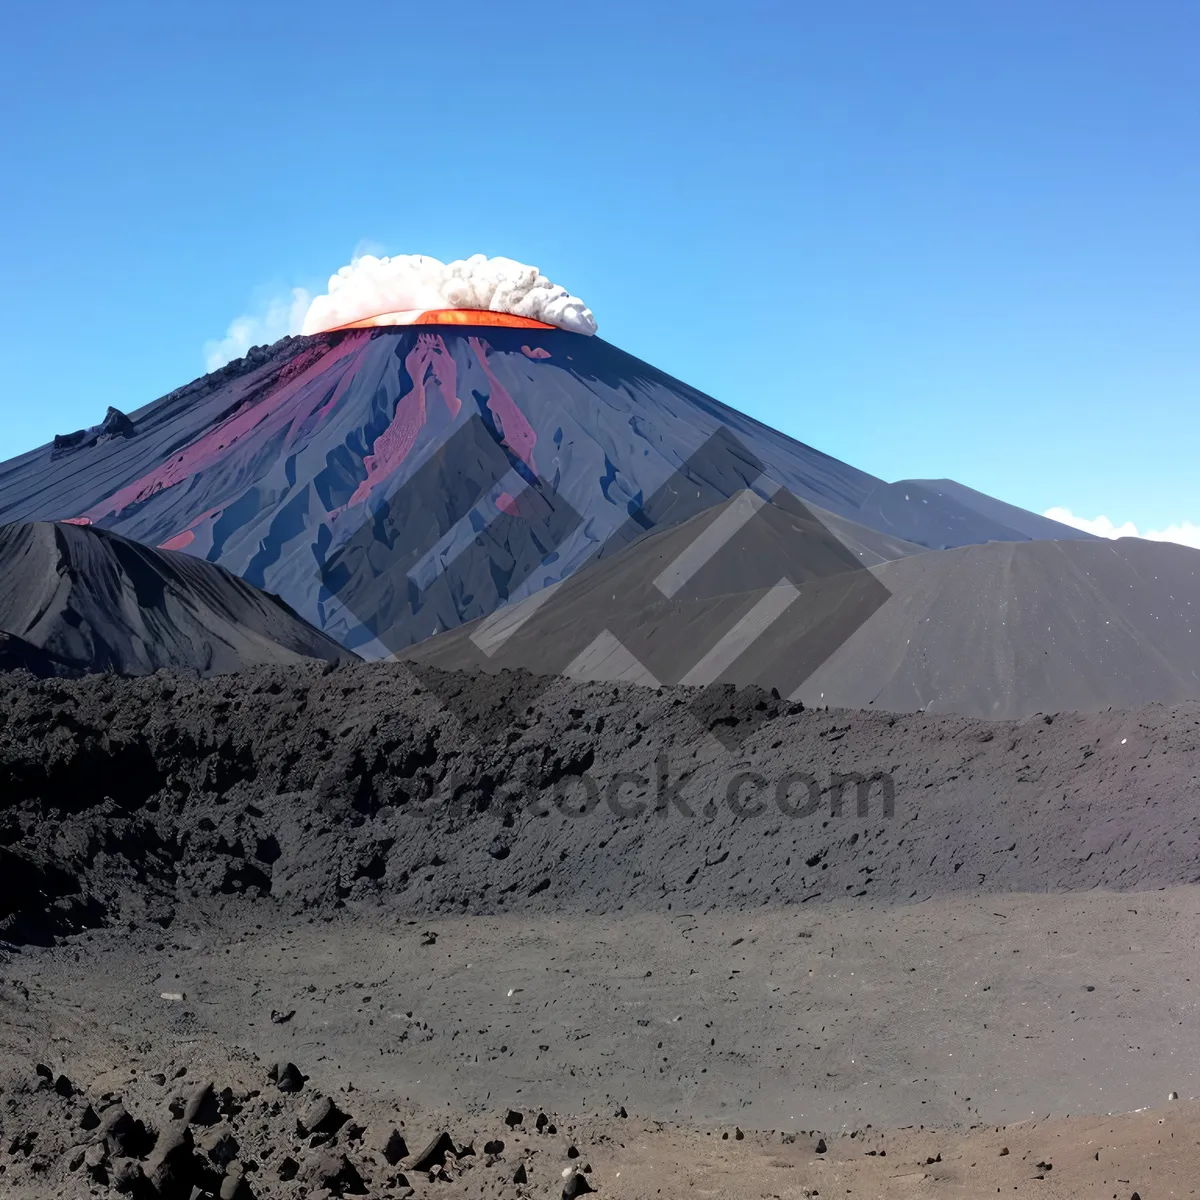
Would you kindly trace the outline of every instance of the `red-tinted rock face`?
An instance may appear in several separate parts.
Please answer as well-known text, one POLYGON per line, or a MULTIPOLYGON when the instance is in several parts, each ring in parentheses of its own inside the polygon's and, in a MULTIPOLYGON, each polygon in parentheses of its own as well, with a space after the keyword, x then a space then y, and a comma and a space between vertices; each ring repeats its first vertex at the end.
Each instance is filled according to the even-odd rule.
POLYGON ((686 519, 696 508, 687 495, 667 514, 646 514, 641 507, 713 433, 724 427, 745 450, 744 460, 702 482, 707 504, 738 491, 761 469, 805 502, 879 530, 931 546, 1030 536, 990 511, 986 517, 961 499, 923 487, 921 505, 904 505, 882 481, 788 439, 596 338, 550 329, 443 326, 365 329, 284 340, 134 413, 122 436, 32 452, 0 468, 0 522, 52 518, 113 529, 150 546, 174 549, 221 564, 256 586, 279 594, 303 616, 352 649, 395 649, 489 613, 506 602, 563 578, 632 519, 636 531, 686 519))

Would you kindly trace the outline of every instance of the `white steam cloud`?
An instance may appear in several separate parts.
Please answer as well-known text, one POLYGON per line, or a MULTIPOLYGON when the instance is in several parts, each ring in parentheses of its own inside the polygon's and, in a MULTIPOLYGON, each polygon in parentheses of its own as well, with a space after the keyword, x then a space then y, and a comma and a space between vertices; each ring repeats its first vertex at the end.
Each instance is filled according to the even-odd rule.
POLYGON ((307 335, 392 313, 431 309, 475 309, 526 317, 588 336, 596 332, 597 322, 583 302, 543 276, 538 269, 503 257, 489 259, 481 254, 447 264, 423 255, 374 256, 366 253, 340 269, 329 281, 328 294, 314 297, 301 327, 307 335))
POLYGON ((208 340, 203 348, 207 372, 213 372, 234 359, 242 357, 252 346, 272 343, 287 335, 299 333, 312 301, 309 292, 303 288, 295 287, 287 296, 275 296, 258 313, 240 315, 231 322, 224 337, 219 340, 208 340))
POLYGON ((1117 526, 1110 518, 1102 515, 1093 519, 1076 516, 1070 509, 1063 507, 1053 507, 1044 512, 1045 517, 1104 538, 1141 537, 1148 540, 1174 543, 1200 549, 1200 525, 1187 521, 1171 525, 1161 530, 1150 530, 1142 534, 1132 522, 1127 521, 1117 526))

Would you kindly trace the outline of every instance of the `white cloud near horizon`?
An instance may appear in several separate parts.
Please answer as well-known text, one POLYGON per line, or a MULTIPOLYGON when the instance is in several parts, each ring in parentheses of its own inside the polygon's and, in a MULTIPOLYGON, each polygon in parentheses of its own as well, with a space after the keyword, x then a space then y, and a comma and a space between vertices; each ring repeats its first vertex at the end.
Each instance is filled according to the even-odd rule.
POLYGON ((224 338, 207 341, 204 346, 205 369, 211 373, 234 359, 244 356, 249 349, 256 345, 271 344, 285 336, 300 333, 307 312, 313 298, 306 288, 293 287, 288 294, 274 296, 255 312, 239 315, 229 324, 224 338))
POLYGON ((1174 524, 1160 530, 1149 530, 1142 534, 1130 520, 1118 526, 1107 516, 1102 515, 1093 519, 1077 516, 1068 508, 1059 506, 1046 510, 1043 515, 1048 518, 1103 538, 1139 537, 1149 540, 1174 543, 1200 549, 1200 525, 1187 521, 1174 524))

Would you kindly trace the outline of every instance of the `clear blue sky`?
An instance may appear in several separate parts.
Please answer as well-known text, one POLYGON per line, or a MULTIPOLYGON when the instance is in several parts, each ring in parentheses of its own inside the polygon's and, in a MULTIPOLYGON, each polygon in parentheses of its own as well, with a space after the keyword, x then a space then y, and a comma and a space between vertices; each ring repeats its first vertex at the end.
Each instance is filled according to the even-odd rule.
POLYGON ((888 479, 945 475, 1039 511, 1054 504, 1151 528, 1200 517, 1200 122, 1196 69, 1200 8, 1193 0, 826 1, 822 3, 453 3, 48 3, 11 8, 0 41, 0 238, 0 459, 101 418, 107 403, 129 410, 203 372, 204 343, 293 286, 320 287, 360 244, 451 259, 479 251, 531 261, 591 304, 607 339, 809 443, 888 479))

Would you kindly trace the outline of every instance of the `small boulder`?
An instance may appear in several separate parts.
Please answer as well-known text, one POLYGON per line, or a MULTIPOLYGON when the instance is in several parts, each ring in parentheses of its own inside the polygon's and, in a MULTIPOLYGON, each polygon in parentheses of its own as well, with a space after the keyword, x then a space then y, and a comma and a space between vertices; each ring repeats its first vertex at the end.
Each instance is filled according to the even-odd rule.
POLYGON ((367 1194, 367 1188, 360 1174, 352 1162, 343 1154, 327 1154, 318 1159, 309 1170, 309 1177, 316 1187, 326 1189, 334 1196, 367 1194))
POLYGON ((269 1078, 281 1092, 290 1093, 298 1092, 302 1089, 307 1077, 302 1074, 295 1064, 288 1062, 282 1062, 272 1067, 269 1072, 269 1078))
POLYGON ((583 1173, 575 1172, 567 1179, 562 1191, 563 1200, 575 1200, 576 1197, 595 1191, 583 1173))
POLYGON ((179 1196, 188 1195, 193 1187, 201 1186, 209 1180, 201 1162, 194 1153, 194 1144, 190 1128, 184 1125, 168 1129, 161 1134, 152 1154, 145 1165, 144 1172, 155 1192, 162 1196, 179 1196))
POLYGON ((134 422, 124 413, 112 406, 108 406, 105 417, 97 431, 99 439, 119 438, 129 438, 135 435, 136 429, 134 422))
POLYGON ((142 1164, 134 1158, 119 1158, 112 1163, 110 1174, 110 1185, 117 1193, 126 1194, 136 1193, 143 1190, 144 1178, 142 1164))
POLYGON ((380 1154, 390 1165, 394 1166, 408 1156, 408 1150, 404 1137, 393 1124, 385 1123, 368 1127, 365 1145, 370 1149, 380 1154))
POLYGON ((432 1169, 445 1166, 447 1154, 457 1155, 456 1147, 448 1132, 443 1131, 434 1138, 412 1161, 411 1166, 414 1171, 426 1172, 432 1169))
POLYGON ((102 1113, 96 1137, 103 1141, 111 1156, 139 1158, 150 1152, 155 1140, 141 1121, 132 1117, 121 1103, 112 1105, 102 1113))
POLYGON ((213 1129, 206 1131, 198 1137, 196 1143, 199 1150, 219 1169, 224 1170, 237 1158, 240 1148, 239 1142, 232 1132, 213 1129))
POLYGON ((91 1146, 85 1154, 85 1164, 87 1173, 93 1181, 101 1185, 107 1185, 109 1181, 109 1164, 108 1155, 102 1142, 91 1146))
POLYGON ((226 1174, 221 1182, 218 1195, 220 1200, 253 1200, 253 1193, 241 1170, 237 1169, 226 1174))
POLYGON ((331 1135, 337 1132, 349 1119, 328 1096, 319 1096, 312 1101, 297 1120, 297 1130, 300 1135, 322 1134, 331 1135))
POLYGON ((190 1125, 209 1126, 217 1124, 221 1118, 218 1101, 214 1091, 212 1081, 207 1081, 196 1087, 189 1095, 184 1105, 183 1116, 184 1123, 190 1125))

